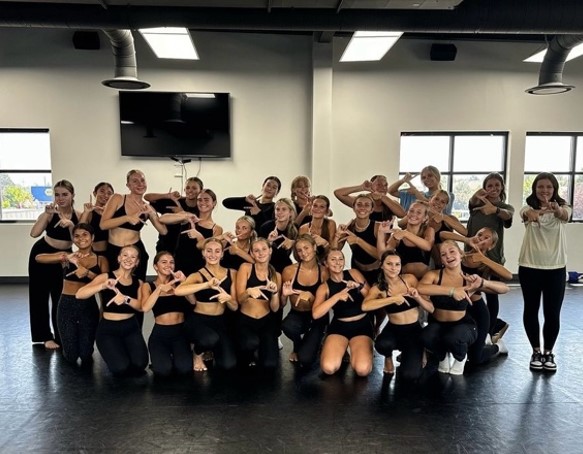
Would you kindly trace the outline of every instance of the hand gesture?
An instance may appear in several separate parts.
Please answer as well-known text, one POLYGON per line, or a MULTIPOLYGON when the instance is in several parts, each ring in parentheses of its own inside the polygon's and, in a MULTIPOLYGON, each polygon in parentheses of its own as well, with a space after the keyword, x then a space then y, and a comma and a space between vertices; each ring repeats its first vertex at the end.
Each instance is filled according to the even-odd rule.
POLYGON ((95 207, 94 206, 92 200, 92 194, 90 194, 89 202, 84 203, 83 207, 83 211, 86 213, 88 213, 94 210, 95 207))
POLYGON ((45 205, 44 209, 45 213, 52 215, 53 214, 58 213, 58 209, 57 205, 53 203, 48 203, 50 204, 45 205))
POLYGON ((269 233, 268 238, 267 238, 270 243, 272 243, 278 239, 282 237, 282 235, 280 235, 276 227, 274 230, 269 233))
POLYGON ((365 180, 362 184, 362 189, 366 191, 372 192, 372 184, 369 180, 365 180))
POLYGON ((486 196, 477 196, 477 198, 483 202, 483 205, 482 205, 478 207, 474 207, 472 211, 479 211, 486 215, 488 215, 495 214, 497 210, 496 206, 492 204, 486 196))
POLYGON ((282 235, 283 240, 282 242, 278 247, 278 249, 282 248, 286 250, 289 250, 294 246, 295 242, 295 241, 288 238, 282 235))
POLYGON ((257 198, 253 195, 248 195, 245 199, 245 201, 249 204, 243 208, 250 211, 248 212, 252 215, 256 215, 260 213, 261 211, 257 204, 257 198))
POLYGON ((282 296, 287 297, 291 296, 292 295, 298 295, 300 292, 297 290, 293 289, 291 281, 287 281, 283 283, 282 288, 282 296))

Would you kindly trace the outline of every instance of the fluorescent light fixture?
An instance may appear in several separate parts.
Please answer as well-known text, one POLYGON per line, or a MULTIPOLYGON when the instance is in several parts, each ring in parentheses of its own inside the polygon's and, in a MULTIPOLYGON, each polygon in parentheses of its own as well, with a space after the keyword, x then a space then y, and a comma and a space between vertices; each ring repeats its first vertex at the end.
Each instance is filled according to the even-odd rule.
MULTIPOLYGON (((542 63, 542 62, 547 51, 546 49, 538 52, 529 57, 522 61, 527 62, 538 63, 542 63)), ((583 55, 583 43, 572 48, 566 60, 569 61, 582 55, 583 55)))
POLYGON ((215 94, 213 93, 185 93, 187 99, 188 98, 215 98, 215 94))
POLYGON ((186 28, 170 27, 163 27, 161 28, 139 29, 140 32, 152 50, 158 58, 169 59, 179 59, 198 60, 199 57, 190 36, 189 32, 186 28))
POLYGON ((353 35, 342 56, 339 62, 364 61, 379 61, 391 48, 398 40, 401 36, 403 32, 389 31, 356 31, 353 35))

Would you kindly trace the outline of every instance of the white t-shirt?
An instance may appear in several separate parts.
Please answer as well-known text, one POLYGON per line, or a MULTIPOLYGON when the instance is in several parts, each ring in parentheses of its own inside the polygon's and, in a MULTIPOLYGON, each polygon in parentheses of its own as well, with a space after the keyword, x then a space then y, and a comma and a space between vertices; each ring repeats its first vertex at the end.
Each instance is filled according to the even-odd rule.
MULTIPOLYGON (((518 260, 519 266, 538 269, 556 269, 565 267, 567 263, 567 247, 565 225, 569 222, 557 218, 552 211, 539 216, 539 222, 525 222, 526 229, 521 248, 518 260)), ((566 205, 562 207, 568 212, 569 220, 572 213, 572 208, 566 205)), ((525 211, 533 208, 526 206, 520 210, 521 219, 525 211)))

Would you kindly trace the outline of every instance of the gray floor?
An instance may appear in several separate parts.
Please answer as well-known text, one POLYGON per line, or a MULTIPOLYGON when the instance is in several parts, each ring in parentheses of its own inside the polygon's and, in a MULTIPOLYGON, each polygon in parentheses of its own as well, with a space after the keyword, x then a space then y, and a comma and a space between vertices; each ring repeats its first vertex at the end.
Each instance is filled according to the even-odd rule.
POLYGON ((158 383, 151 375, 129 379, 115 379, 108 372, 97 354, 93 371, 85 374, 66 364, 58 353, 31 346, 29 336, 26 286, 0 286, 0 429, 0 453, 41 452, 116 452, 133 453, 166 452, 250 453, 265 452, 288 453, 381 453, 399 452, 422 453, 583 453, 581 434, 583 422, 583 343, 583 289, 568 288, 562 316, 562 328, 556 349, 558 372, 553 375, 531 372, 528 368, 530 349, 521 324, 522 301, 519 287, 501 298, 501 316, 512 325, 505 338, 510 350, 510 355, 461 377, 437 375, 422 385, 411 387, 382 375, 382 358, 375 357, 375 369, 369 379, 358 379, 349 371, 324 379, 317 370, 298 373, 286 359, 291 348, 285 340, 280 369, 271 377, 252 371, 241 371, 226 377, 210 372, 179 381, 158 383))

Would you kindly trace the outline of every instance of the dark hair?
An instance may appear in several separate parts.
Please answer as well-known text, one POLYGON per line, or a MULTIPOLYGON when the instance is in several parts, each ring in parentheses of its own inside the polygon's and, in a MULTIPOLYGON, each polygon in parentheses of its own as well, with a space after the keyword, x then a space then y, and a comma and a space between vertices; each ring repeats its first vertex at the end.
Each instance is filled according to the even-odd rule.
POLYGON ((482 188, 485 189, 486 185, 489 180, 494 179, 500 182, 502 188, 501 190, 500 197, 501 201, 505 202, 506 196, 505 187, 505 183, 503 178, 501 174, 497 172, 491 172, 485 177, 483 181, 482 188))
POLYGON ((268 180, 272 180, 276 182, 278 187, 277 194, 281 189, 282 184, 280 179, 276 176, 269 176, 265 178, 262 184, 263 187, 268 181, 268 180))
POLYGON ((190 182, 194 182, 198 184, 202 191, 203 188, 204 190, 204 185, 202 180, 200 178, 196 177, 189 177, 186 181, 187 185, 190 182))
MULTIPOLYGON (((381 269, 378 274, 377 280, 377 284, 378 288, 382 291, 388 291, 389 285, 385 278, 384 273, 381 269)), ((385 259, 390 256, 395 256, 401 259, 400 255, 394 250, 385 250, 380 258, 380 266, 382 267, 385 259)))
POLYGON ((94 191, 92 192, 96 193, 101 187, 105 186, 109 188, 112 192, 115 192, 113 187, 110 183, 106 182, 100 182, 94 187, 94 191))
POLYGON ((165 250, 161 250, 163 251, 160 251, 155 255, 153 260, 153 264, 157 264, 161 257, 165 255, 170 255, 173 259, 174 257, 174 255, 170 252, 165 250))
POLYGON ((553 187, 553 194, 550 201, 557 202, 560 206, 567 205, 567 201, 558 194, 559 190, 559 184, 557 179, 553 173, 547 172, 540 172, 535 178, 531 186, 531 193, 526 199, 526 204, 535 209, 541 209, 540 202, 536 195, 536 187, 539 181, 546 179, 550 181, 553 187))
POLYGON ((206 189, 201 189, 201 190, 197 197, 205 193, 209 195, 213 201, 213 202, 217 202, 217 198, 216 193, 212 190, 208 188, 206 189))
POLYGON ((84 230, 91 234, 93 237, 94 233, 94 227, 87 223, 79 223, 75 225, 72 230, 72 234, 73 234, 78 230, 84 230))

